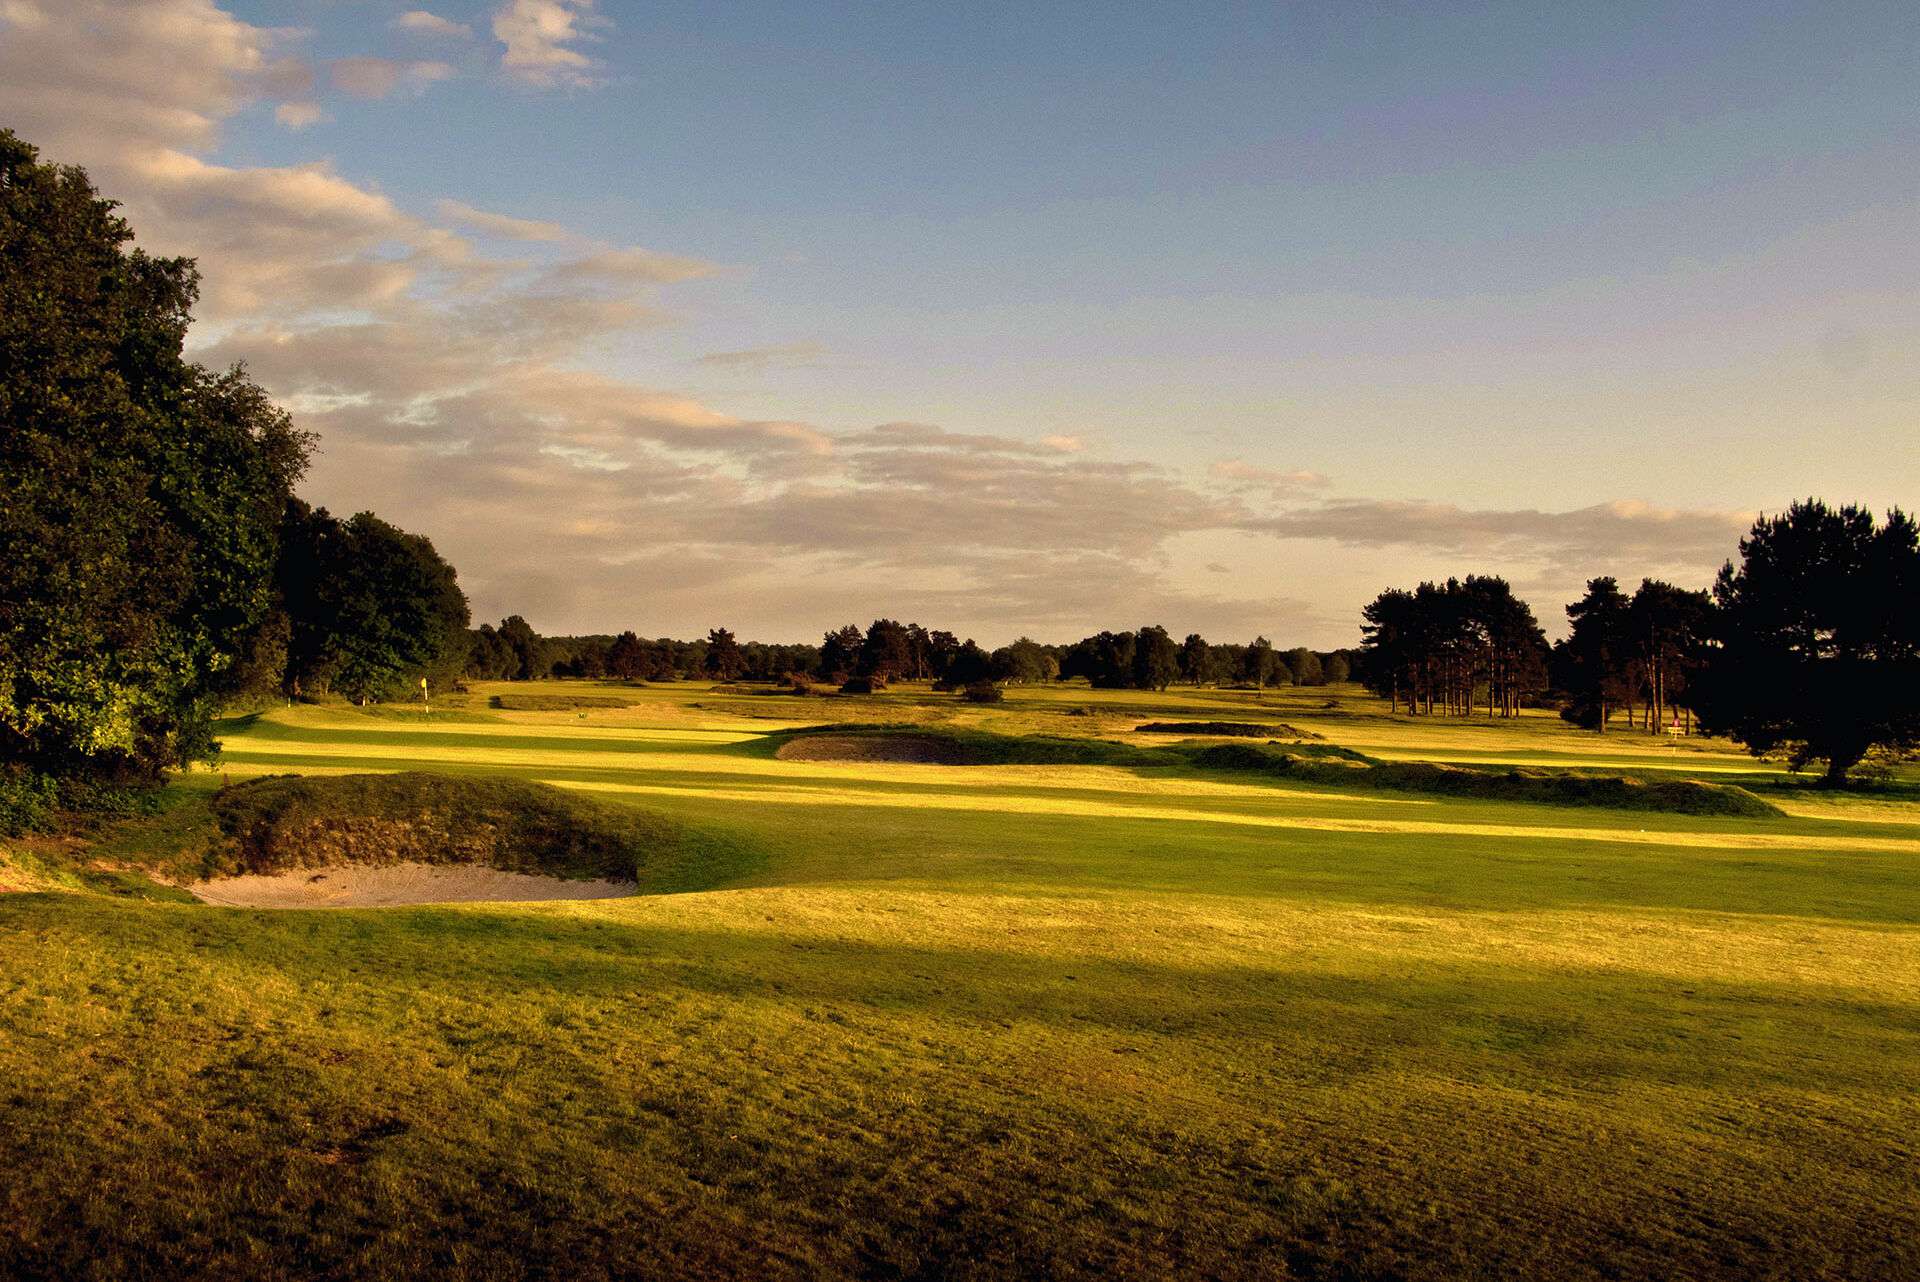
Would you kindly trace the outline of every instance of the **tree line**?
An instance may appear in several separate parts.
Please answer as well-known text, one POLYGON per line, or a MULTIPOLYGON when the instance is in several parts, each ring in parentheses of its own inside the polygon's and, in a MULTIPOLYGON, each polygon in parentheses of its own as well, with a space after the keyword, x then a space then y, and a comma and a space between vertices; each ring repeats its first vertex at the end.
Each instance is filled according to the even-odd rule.
POLYGON ((632 632, 578 636, 541 636, 520 615, 482 626, 470 631, 464 674, 474 679, 523 680, 555 676, 660 681, 704 679, 825 683, 927 681, 940 688, 958 689, 983 682, 1026 684, 1081 678, 1098 688, 1164 689, 1173 684, 1241 686, 1247 688, 1336 683, 1350 679, 1351 651, 1278 650, 1263 636, 1246 645, 1209 643, 1196 632, 1177 644, 1165 628, 1153 624, 1132 632, 1102 632, 1068 645, 1042 643, 1025 637, 990 651, 952 632, 882 617, 864 629, 853 623, 825 633, 819 645, 739 642, 733 632, 721 627, 698 639, 643 638, 632 632))
POLYGON ((1693 590, 1646 578, 1629 597, 1612 576, 1590 579, 1581 598, 1565 606, 1569 634, 1550 648, 1528 608, 1501 578, 1480 575, 1382 592, 1364 608, 1358 677, 1396 709, 1430 715, 1515 715, 1525 704, 1552 701, 1572 724, 1604 733, 1616 722, 1647 733, 1728 735, 1757 754, 1782 753, 1795 769, 1822 762, 1829 782, 1838 784, 1871 755, 1900 754, 1920 745, 1920 534, 1913 519, 1896 507, 1880 521, 1866 508, 1807 499, 1780 515, 1758 519, 1709 589, 1693 590))

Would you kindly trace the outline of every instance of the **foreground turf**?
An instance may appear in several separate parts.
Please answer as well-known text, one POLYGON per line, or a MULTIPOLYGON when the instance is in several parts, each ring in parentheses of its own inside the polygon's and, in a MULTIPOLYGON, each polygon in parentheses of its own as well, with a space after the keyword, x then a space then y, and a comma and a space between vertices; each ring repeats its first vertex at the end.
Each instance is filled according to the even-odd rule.
MULTIPOLYGON (((1763 821, 1378 796, 1101 765, 943 767, 794 761, 741 752, 773 698, 645 691, 641 705, 440 724, 306 710, 274 715, 230 738, 230 772, 435 767, 550 781, 753 842, 764 858, 700 892, 591 903, 277 914, 69 893, 0 896, 0 1211, 0 1274, 569 1276, 1904 1277, 1919 1274, 1920 818, 1899 793, 1763 821)), ((1170 701, 1081 692, 966 715, 969 724, 1027 734, 1088 722, 1122 742, 1170 701)), ((816 699, 801 722, 943 717, 948 706, 915 698, 885 716, 816 699)), ((1491 756, 1534 753, 1563 733, 1547 725, 1471 731, 1491 756)), ((1723 751, 1703 756, 1720 772, 1753 769, 1723 751)), ((1311 727, 1343 743, 1333 716, 1311 727)))

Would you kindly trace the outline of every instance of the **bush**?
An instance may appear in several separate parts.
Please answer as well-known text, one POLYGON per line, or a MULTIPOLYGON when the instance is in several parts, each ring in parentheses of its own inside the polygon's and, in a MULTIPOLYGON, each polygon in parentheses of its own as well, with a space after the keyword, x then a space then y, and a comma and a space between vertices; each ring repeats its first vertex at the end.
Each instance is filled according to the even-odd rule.
POLYGON ((877 676, 855 676, 847 680, 840 688, 840 692, 844 694, 870 695, 885 692, 886 686, 884 678, 877 676))
POLYGON ((52 827, 58 802, 57 783, 50 777, 22 769, 0 770, 0 835, 15 835, 25 832, 44 831, 52 827))
POLYGON ((965 701, 984 704, 1003 702, 1005 693, 991 681, 978 681, 969 684, 961 691, 961 698, 965 701))

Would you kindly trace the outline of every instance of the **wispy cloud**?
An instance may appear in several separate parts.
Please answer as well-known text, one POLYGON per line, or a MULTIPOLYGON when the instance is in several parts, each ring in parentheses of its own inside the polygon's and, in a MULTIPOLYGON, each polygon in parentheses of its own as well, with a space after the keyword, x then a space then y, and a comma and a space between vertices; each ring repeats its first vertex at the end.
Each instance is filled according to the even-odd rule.
POLYGON ((487 236, 518 241, 555 243, 567 240, 570 234, 565 227, 555 222, 524 219, 483 210, 453 199, 442 199, 437 206, 440 216, 446 220, 487 236))
POLYGON ((804 341, 791 343, 709 353, 695 358, 694 364, 723 368, 759 370, 780 367, 792 367, 814 364, 829 353, 825 346, 817 342, 804 341))

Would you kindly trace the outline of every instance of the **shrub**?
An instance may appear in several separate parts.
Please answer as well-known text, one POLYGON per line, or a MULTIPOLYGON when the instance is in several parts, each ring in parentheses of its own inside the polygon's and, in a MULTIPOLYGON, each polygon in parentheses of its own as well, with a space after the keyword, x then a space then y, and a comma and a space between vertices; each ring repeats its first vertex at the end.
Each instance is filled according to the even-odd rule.
POLYGON ((22 769, 0 770, 0 835, 15 835, 25 832, 46 830, 51 827, 58 801, 58 787, 51 777, 22 769))
POLYGON ((961 698, 971 703, 997 703, 1004 700, 1004 692, 991 681, 979 681, 968 684, 961 692, 961 698))
POLYGON ((886 686, 884 678, 877 676, 856 676, 848 679, 840 688, 840 692, 844 694, 870 695, 885 692, 886 686))

